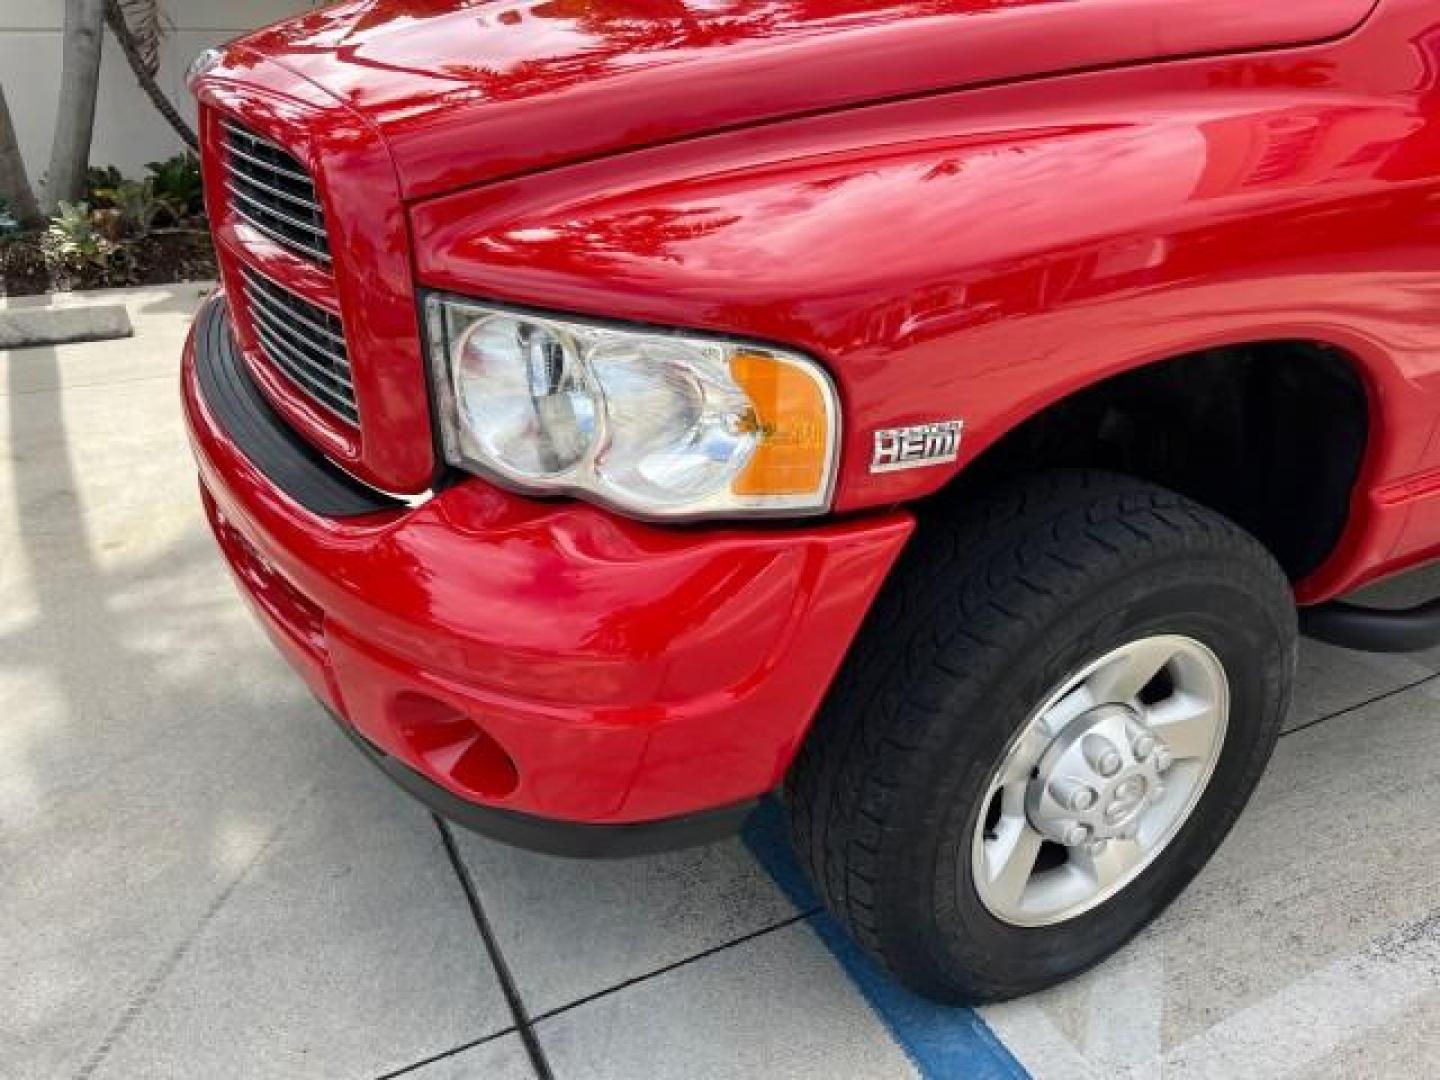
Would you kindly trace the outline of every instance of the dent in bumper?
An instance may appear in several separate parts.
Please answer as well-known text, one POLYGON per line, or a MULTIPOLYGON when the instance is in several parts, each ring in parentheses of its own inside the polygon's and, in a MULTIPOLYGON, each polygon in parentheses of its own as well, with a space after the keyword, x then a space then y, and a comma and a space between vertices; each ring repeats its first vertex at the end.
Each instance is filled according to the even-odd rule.
POLYGON ((213 525, 244 592, 284 652, 325 700, 377 748, 461 799, 548 818, 613 823, 652 821, 741 803, 771 789, 782 777, 861 620, 914 524, 904 513, 802 528, 659 529, 581 503, 544 504, 522 499, 471 479, 416 508, 343 520, 316 516, 291 501, 256 469, 216 423, 197 390, 192 342, 187 348, 182 380, 186 416, 213 525), (465 749, 435 745, 405 705, 418 697, 461 713, 513 760, 516 776, 511 790, 477 790, 455 766, 465 749))

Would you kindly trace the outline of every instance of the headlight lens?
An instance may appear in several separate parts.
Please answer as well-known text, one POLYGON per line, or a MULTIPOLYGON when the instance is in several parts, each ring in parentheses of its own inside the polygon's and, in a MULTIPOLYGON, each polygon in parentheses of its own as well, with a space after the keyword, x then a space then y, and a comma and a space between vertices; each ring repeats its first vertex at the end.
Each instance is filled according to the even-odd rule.
POLYGON ((811 360, 777 349, 662 332, 633 331, 568 319, 517 313, 448 297, 427 297, 433 368, 446 457, 452 464, 483 473, 527 491, 574 493, 640 516, 660 518, 817 513, 828 509, 838 443, 838 412, 833 388, 826 374, 811 360))
POLYGON ((521 481, 541 480, 571 474, 589 455, 598 435, 596 396, 574 340, 556 329, 498 314, 472 322, 457 339, 455 352, 461 443, 466 452, 493 463, 508 476, 521 481))

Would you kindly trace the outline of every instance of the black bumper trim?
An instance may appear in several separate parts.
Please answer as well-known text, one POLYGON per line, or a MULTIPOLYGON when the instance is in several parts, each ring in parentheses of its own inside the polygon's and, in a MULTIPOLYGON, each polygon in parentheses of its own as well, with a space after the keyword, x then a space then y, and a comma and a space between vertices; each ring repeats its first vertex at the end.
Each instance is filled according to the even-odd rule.
POLYGON ((1432 601, 1412 608, 1399 610, 1368 608, 1342 602, 1334 602, 1300 610, 1300 626, 1304 635, 1329 644, 1359 651, 1390 653, 1418 652, 1440 645, 1440 601, 1432 601))
POLYGON ((438 815, 490 839, 550 855, 586 859, 636 857, 712 843, 737 834, 759 803, 759 799, 696 814, 644 823, 604 825, 555 820, 465 801, 417 772, 368 741, 345 720, 327 708, 335 722, 367 758, 399 786, 438 815))
POLYGON ((197 317, 194 333, 195 368, 201 396, 215 420, 246 458, 284 493, 311 513, 329 517, 350 517, 399 510, 407 504, 368 487, 335 466, 291 428, 266 399, 250 375, 231 328, 228 304, 220 295, 210 299, 197 317))

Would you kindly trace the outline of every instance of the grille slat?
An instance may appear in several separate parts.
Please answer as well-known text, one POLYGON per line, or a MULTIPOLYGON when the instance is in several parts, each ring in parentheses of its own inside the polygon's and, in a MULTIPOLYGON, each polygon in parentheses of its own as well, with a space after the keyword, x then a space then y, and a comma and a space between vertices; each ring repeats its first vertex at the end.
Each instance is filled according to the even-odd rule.
POLYGON ((297 319, 331 341, 343 351, 346 344, 340 321, 328 312, 323 312, 257 273, 247 270, 247 283, 252 290, 260 294, 259 299, 285 317, 297 319), (315 317, 318 311, 320 318, 315 317))
POLYGON ((265 312, 283 323, 288 317, 324 338, 341 351, 346 347, 346 338, 317 323, 301 311, 297 311, 280 298, 269 295, 265 288, 256 281, 250 283, 261 295, 251 298, 252 307, 259 308, 264 307, 265 312))
POLYGON ((262 143, 258 138, 233 125, 226 124, 228 150, 249 164, 277 176, 292 180, 298 185, 313 186, 312 180, 299 164, 273 144, 264 144, 289 160, 272 160, 253 152, 262 143))
POLYGON ((336 390, 347 395, 353 393, 353 386, 347 377, 335 371, 328 356, 317 355, 318 351, 313 345, 305 341, 297 332, 278 323, 273 315, 257 305, 252 308, 252 312, 264 327, 256 327, 281 340, 288 349, 297 351, 309 370, 333 385, 336 390))
POLYGON ((352 425, 359 421, 353 386, 353 378, 341 322, 336 316, 314 305, 246 266, 244 270, 244 290, 253 328, 265 355, 275 367, 320 405, 352 425))
POLYGON ((247 175, 243 177, 243 185, 250 189, 256 189, 271 197, 282 200, 307 215, 314 212, 314 203, 305 195, 283 190, 272 186, 252 176, 247 175))
POLYGON ((235 214, 267 237, 297 253, 326 264, 332 260, 323 211, 313 180, 298 160, 277 145, 228 120, 223 126, 227 156, 228 174, 225 182, 235 214))
POLYGON ((348 404, 344 393, 326 385, 302 359, 298 359, 290 347, 278 339, 264 327, 256 326, 257 334, 268 357, 275 366, 294 382, 306 391, 307 396, 352 424, 358 423, 358 416, 348 404))
POLYGON ((256 196, 246 191, 238 184, 231 182, 226 185, 232 195, 243 202, 245 206, 236 208, 244 216, 258 215, 267 218, 273 228, 277 222, 286 229, 297 230, 314 237, 317 243, 324 241, 327 235, 324 228, 295 218, 263 202, 256 196))

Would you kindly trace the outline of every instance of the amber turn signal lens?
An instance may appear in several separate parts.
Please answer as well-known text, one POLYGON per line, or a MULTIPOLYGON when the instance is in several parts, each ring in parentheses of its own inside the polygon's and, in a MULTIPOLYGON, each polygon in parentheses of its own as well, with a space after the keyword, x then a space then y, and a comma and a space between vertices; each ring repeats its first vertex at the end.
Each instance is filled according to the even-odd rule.
POLYGON ((739 496, 781 496, 810 494, 822 490, 826 482, 830 423, 826 395, 815 378, 802 369, 762 352, 738 351, 730 358, 731 375, 753 402, 754 422, 759 438, 749 462, 731 484, 732 491, 739 496))

